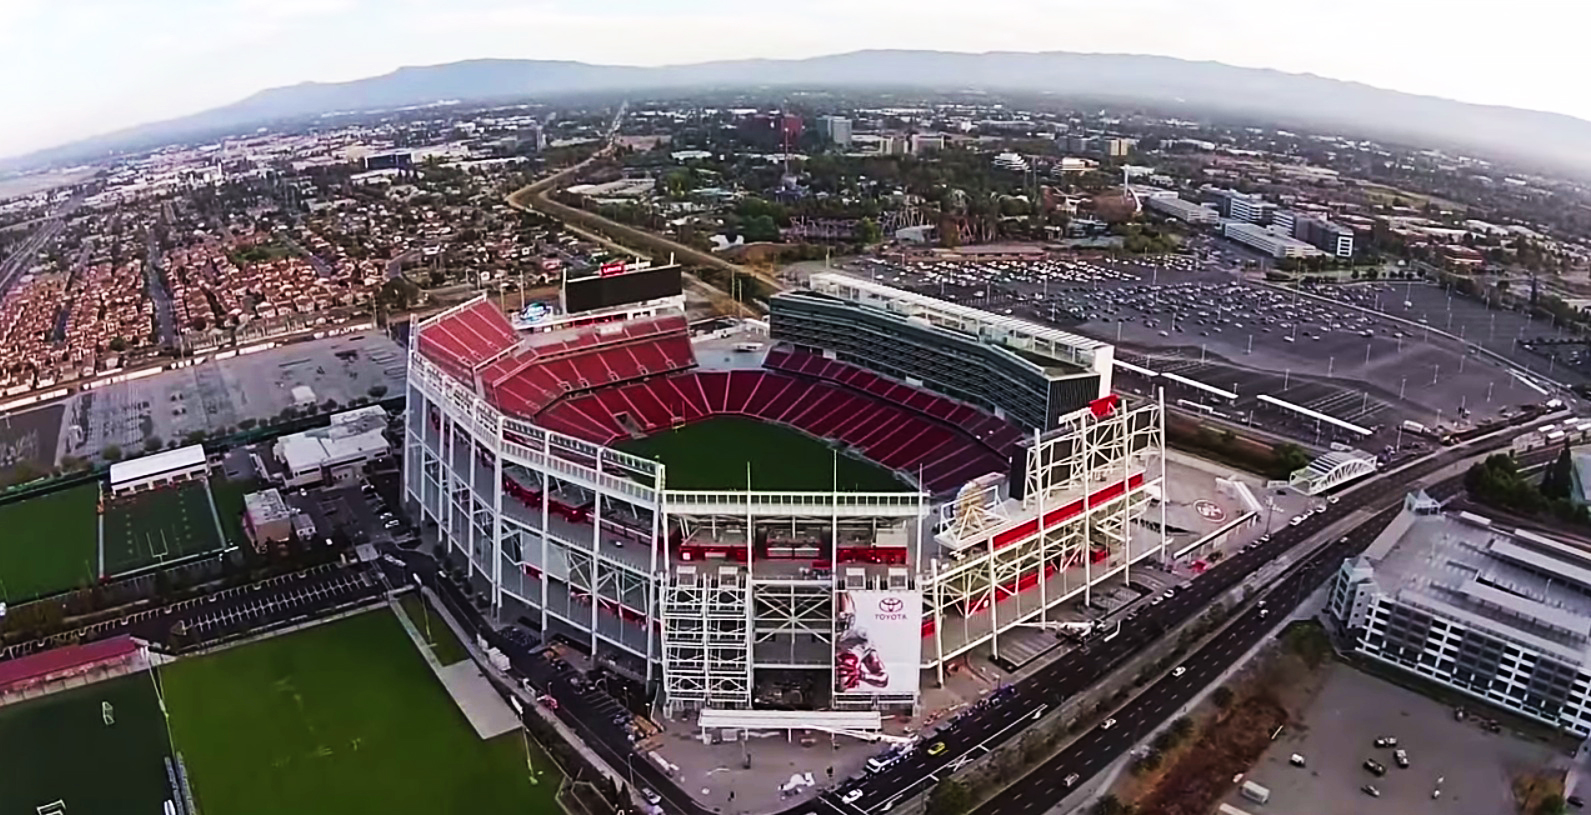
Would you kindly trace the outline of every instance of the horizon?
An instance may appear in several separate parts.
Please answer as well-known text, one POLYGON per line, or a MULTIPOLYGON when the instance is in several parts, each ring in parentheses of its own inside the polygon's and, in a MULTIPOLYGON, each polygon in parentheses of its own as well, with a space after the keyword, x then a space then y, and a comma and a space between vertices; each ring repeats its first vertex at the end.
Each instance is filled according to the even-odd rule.
MULTIPOLYGON (((1024 20, 1024 25, 946 30, 939 4, 890 0, 859 10, 832 0, 816 0, 791 13, 748 15, 720 0, 674 0, 665 11, 630 0, 619 0, 594 11, 563 0, 543 0, 528 8, 494 0, 470 0, 445 6, 432 0, 392 0, 378 7, 369 0, 232 0, 208 5, 192 0, 156 0, 137 10, 105 2, 57 8, 36 0, 0 0, 0 65, 11 75, 45 79, 0 86, 0 105, 24 115, 0 134, 0 158, 12 158, 232 104, 262 91, 310 83, 333 84, 380 76, 407 67, 428 67, 472 60, 563 60, 598 65, 653 67, 751 59, 806 59, 861 51, 1058 52, 1164 57, 1316 76, 1467 103, 1557 113, 1591 122, 1591 99, 1573 91, 1578 71, 1564 70, 1562 55, 1575 53, 1573 26, 1533 30, 1534 16, 1517 1, 1503 14, 1426 15, 1420 10, 1354 0, 1330 4, 1316 0, 1291 4, 1283 10, 1252 0, 1224 0, 1195 9, 1167 0, 1130 0, 1104 8, 1091 3, 993 0, 980 6, 989 20, 1024 20), (290 60, 279 57, 273 46, 285 40, 299 44, 290 60), (69 62, 53 44, 69 36, 77 43, 69 62), (1310 31, 1308 38, 1275 35, 1293 28, 1310 31), (1378 22, 1364 31, 1357 8, 1378 22), (854 24, 835 28, 835 18, 854 24)), ((1554 8, 1542 0, 1522 0, 1525 7, 1554 8)))

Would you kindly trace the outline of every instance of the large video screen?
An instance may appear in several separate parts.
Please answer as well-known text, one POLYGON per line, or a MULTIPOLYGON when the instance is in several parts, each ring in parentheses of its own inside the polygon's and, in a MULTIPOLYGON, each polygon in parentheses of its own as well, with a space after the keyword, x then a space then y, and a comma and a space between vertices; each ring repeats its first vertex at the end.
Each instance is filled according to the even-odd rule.
POLYGON ((598 309, 609 308, 679 295, 682 291, 681 269, 677 266, 634 271, 620 270, 607 274, 598 274, 577 278, 566 278, 564 285, 564 303, 566 312, 572 314, 598 309))
POLYGON ((838 595, 838 636, 835 655, 835 692, 842 694, 874 695, 881 694, 915 694, 919 689, 922 631, 922 599, 919 591, 840 591, 838 595))

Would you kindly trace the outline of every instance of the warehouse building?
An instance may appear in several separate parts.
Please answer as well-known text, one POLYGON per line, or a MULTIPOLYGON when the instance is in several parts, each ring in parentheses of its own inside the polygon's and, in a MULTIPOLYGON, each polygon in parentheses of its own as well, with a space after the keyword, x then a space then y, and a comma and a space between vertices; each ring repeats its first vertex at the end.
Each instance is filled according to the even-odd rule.
POLYGON ((1591 553, 1523 529, 1506 530, 1487 518, 1465 512, 1447 513, 1422 492, 1407 496, 1403 511, 1361 555, 1345 561, 1331 584, 1327 610, 1331 622, 1360 654, 1584 738, 1591 733, 1591 553))

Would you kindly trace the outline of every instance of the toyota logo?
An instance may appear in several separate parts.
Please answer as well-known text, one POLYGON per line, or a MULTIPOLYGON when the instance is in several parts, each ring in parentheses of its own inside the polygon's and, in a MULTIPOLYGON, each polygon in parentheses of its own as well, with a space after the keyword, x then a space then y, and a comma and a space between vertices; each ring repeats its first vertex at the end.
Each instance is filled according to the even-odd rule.
POLYGON ((879 607, 880 611, 888 614, 894 614, 902 611, 904 604, 900 598, 896 597, 885 597, 879 601, 879 607))

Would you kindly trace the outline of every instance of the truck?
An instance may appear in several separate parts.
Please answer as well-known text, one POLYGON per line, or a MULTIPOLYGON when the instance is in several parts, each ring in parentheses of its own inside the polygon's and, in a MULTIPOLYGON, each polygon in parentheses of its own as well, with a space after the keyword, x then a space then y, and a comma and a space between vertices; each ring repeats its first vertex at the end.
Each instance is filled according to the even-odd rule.
POLYGON ((1242 796, 1250 800, 1260 804, 1264 804, 1268 802, 1270 795, 1269 789, 1252 781, 1244 781, 1240 791, 1242 796))
POLYGON ((1403 431, 1423 435, 1429 432, 1427 427, 1420 423, 1410 420, 1404 420, 1401 424, 1403 431))

